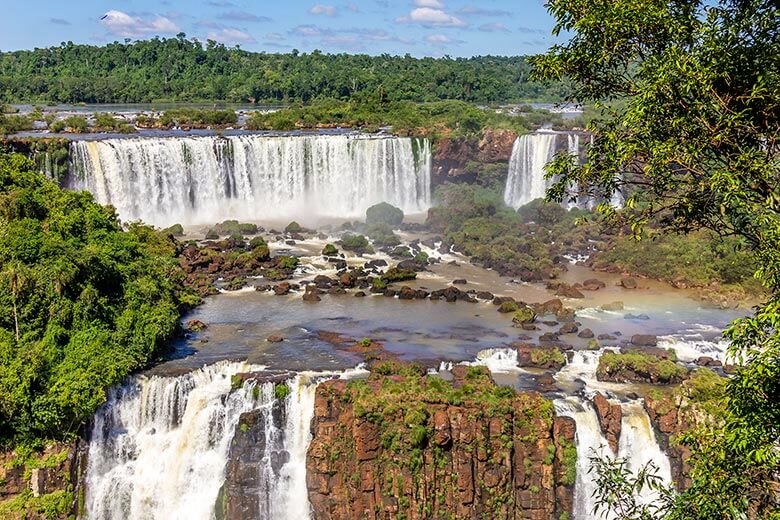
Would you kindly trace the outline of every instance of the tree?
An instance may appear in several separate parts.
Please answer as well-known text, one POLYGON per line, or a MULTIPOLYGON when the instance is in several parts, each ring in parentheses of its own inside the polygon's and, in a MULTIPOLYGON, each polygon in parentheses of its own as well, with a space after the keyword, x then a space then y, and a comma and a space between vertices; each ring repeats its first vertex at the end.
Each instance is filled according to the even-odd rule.
POLYGON ((591 193, 608 198, 618 189, 626 195, 625 211, 619 213, 605 204, 599 207, 608 219, 631 224, 638 237, 649 222, 660 223, 666 230, 684 232, 702 228, 743 238, 759 265, 756 275, 770 291, 771 297, 756 309, 753 316, 736 321, 724 334, 739 368, 728 384, 726 425, 722 428, 690 433, 687 440, 692 449, 692 485, 667 512, 673 518, 724 518, 767 517, 778 512, 776 483, 780 460, 777 447, 780 440, 780 178, 778 138, 780 108, 780 7, 773 0, 721 0, 717 2, 694 0, 617 0, 595 3, 588 0, 551 0, 547 6, 557 21, 554 34, 572 33, 571 40, 532 60, 536 78, 569 81, 569 101, 580 103, 596 102, 602 113, 589 125, 595 137, 587 152, 587 165, 576 165, 570 157, 560 156, 548 167, 548 175, 556 179, 547 196, 551 201, 569 199, 568 186, 588 186, 591 193))

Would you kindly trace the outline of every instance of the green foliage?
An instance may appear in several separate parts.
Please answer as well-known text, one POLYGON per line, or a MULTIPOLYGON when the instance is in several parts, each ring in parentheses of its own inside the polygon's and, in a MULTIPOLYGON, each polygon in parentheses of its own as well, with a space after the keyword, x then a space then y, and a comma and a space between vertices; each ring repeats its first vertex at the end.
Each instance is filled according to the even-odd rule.
POLYGON ((566 364, 566 356, 558 347, 546 348, 532 348, 530 353, 531 359, 531 363, 536 366, 551 366, 556 365, 561 366, 566 364))
POLYGON ((322 250, 322 255, 329 256, 334 256, 338 254, 338 250, 336 246, 333 244, 328 243, 322 250))
POLYGON ((191 126, 220 125, 222 126, 233 125, 237 123, 237 116, 234 110, 230 109, 226 110, 208 110, 192 108, 178 108, 165 111, 159 120, 159 124, 166 127, 171 126, 191 126))
POLYGON ((213 239, 221 237, 219 236, 244 235, 252 235, 258 233, 258 228, 256 224, 248 223, 241 223, 236 220, 226 220, 218 224, 209 230, 205 238, 213 239))
POLYGON ((624 271, 637 275, 693 286, 706 286, 714 282, 725 284, 738 284, 748 288, 752 291, 761 291, 760 284, 755 278, 756 263, 745 247, 744 241, 732 237, 726 238, 717 238, 711 232, 701 231, 685 235, 664 234, 654 230, 647 230, 646 235, 642 240, 636 240, 630 237, 622 237, 613 241, 609 249, 595 256, 594 262, 614 265, 624 271))
MULTIPOLYGON (((288 131, 298 128, 312 128, 324 126, 358 128, 368 131, 374 131, 381 127, 390 127, 396 133, 407 135, 446 136, 455 135, 477 137, 484 128, 509 129, 522 133, 539 126, 527 118, 525 113, 518 115, 508 115, 477 107, 465 101, 436 101, 422 104, 412 101, 378 102, 374 99, 362 97, 345 101, 322 99, 310 105, 295 105, 271 112, 254 112, 247 121, 246 128, 254 130, 265 130, 288 131)), ((561 116, 545 111, 545 122, 562 124, 561 116)))
POLYGON ((658 475, 658 467, 652 462, 647 463, 634 474, 624 459, 601 458, 595 456, 590 457, 591 465, 587 473, 592 474, 597 486, 594 495, 596 504, 592 513, 597 517, 613 517, 623 520, 659 520, 665 517, 666 512, 675 501, 675 493, 673 488, 664 484, 663 478, 658 475), (653 492, 657 494, 656 501, 649 503, 639 498, 642 493, 653 492))
POLYGON ((0 135, 8 135, 27 130, 32 130, 34 121, 29 115, 8 115, 0 112, 0 135))
POLYGON ((345 234, 338 243, 345 250, 354 252, 358 254, 372 253, 374 251, 366 237, 362 235, 349 234, 345 234))
POLYGON ((626 201, 627 211, 617 214, 608 207, 601 208, 607 217, 629 225, 638 235, 651 219, 660 219, 667 229, 685 232, 706 228, 720 235, 736 235, 748 246, 759 278, 771 295, 750 317, 737 320, 725 333, 738 368, 727 384, 725 425, 693 433, 687 439, 693 453, 690 461, 692 485, 666 513, 669 518, 776 518, 779 498, 771 484, 780 470, 780 399, 780 202, 780 169, 777 130, 780 125, 780 47, 777 3, 770 0, 739 0, 676 2, 672 1, 585 3, 580 0, 552 0, 548 7, 557 19, 556 34, 566 31, 572 37, 567 43, 554 47, 547 55, 533 59, 537 77, 555 80, 566 77, 572 84, 571 99, 578 102, 600 102, 600 113, 589 125, 595 137, 587 152, 587 165, 577 165, 561 156, 548 167, 548 173, 555 181, 547 197, 561 201, 569 184, 587 186, 608 196, 619 186, 631 194, 626 201))
POLYGON ((41 101, 98 103, 172 101, 262 102, 267 103, 308 102, 323 98, 373 98, 381 103, 401 100, 426 101, 457 99, 470 102, 489 103, 531 99, 558 101, 564 91, 559 83, 529 81, 530 67, 526 58, 490 56, 470 58, 415 58, 411 56, 326 54, 316 51, 309 53, 253 53, 212 41, 200 42, 177 37, 125 43, 115 42, 100 47, 63 42, 60 46, 26 51, 5 52, 0 55, 0 80, 5 98, 11 101, 41 101))
POLYGON ((89 126, 87 121, 85 117, 76 115, 71 115, 62 120, 64 126, 69 132, 78 133, 82 133, 87 132, 89 126))
POLYGON ((281 400, 285 399, 289 395, 291 391, 290 387, 285 383, 280 383, 275 385, 274 390, 274 394, 276 399, 281 400))
POLYGON ((276 260, 278 268, 282 269, 291 270, 296 269, 298 266, 300 261, 298 257, 292 256, 277 256, 276 260))
POLYGON ((597 375, 604 378, 611 378, 618 377, 625 371, 632 372, 646 379, 664 383, 679 382, 687 373, 685 368, 668 359, 662 359, 657 356, 637 351, 622 353, 606 352, 600 356, 597 371, 597 375))
POLYGON ((63 191, 34 170, 32 163, 18 155, 0 155, 0 440, 33 438, 41 436, 64 437, 76 431, 105 399, 104 388, 117 383, 131 371, 142 367, 165 348, 177 325, 180 301, 177 293, 182 276, 175 258, 178 246, 167 237, 142 224, 132 224, 124 231, 112 210, 95 204, 89 194, 63 191))
POLYGON ((160 231, 165 234, 169 234, 176 237, 180 237, 184 235, 184 230, 182 224, 175 224, 171 226, 160 231))
POLYGON ((413 271, 403 269, 396 267, 394 267, 389 269, 381 275, 382 280, 384 280, 387 284, 392 283, 411 280, 416 279, 417 274, 413 271))
POLYGON ((368 208, 366 211, 366 224, 370 226, 377 224, 382 224, 393 227, 397 227, 403 222, 404 214, 402 210, 386 202, 382 202, 368 208))
POLYGON ((295 221, 291 221, 285 228, 285 233, 300 233, 304 231, 304 229, 300 224, 295 221))

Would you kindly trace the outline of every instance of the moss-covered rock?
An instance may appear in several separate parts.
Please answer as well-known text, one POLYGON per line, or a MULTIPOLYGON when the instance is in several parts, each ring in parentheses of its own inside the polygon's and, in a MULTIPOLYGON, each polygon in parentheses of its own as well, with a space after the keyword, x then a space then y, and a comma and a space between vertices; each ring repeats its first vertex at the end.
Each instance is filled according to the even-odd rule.
POLYGON ((398 226, 403 222, 404 214, 402 210, 386 202, 382 202, 370 207, 366 211, 366 225, 385 224, 389 226, 398 226))
POLYGON ((637 351, 632 351, 625 353, 606 352, 600 357, 597 372, 597 378, 601 381, 628 382, 644 382, 656 384, 668 384, 681 382, 687 375, 687 370, 670 359, 663 359, 658 356, 637 351))

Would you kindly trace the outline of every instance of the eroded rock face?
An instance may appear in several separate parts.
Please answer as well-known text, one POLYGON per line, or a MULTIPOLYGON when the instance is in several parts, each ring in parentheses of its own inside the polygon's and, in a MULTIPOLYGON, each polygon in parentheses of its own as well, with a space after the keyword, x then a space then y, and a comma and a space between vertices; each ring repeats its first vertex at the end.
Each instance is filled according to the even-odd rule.
POLYGON ((594 405, 601 429, 607 440, 614 454, 618 452, 619 441, 622 428, 622 409, 619 403, 611 403, 601 394, 597 392, 592 401, 594 405))
MULTIPOLYGON (((549 519, 571 511, 573 499, 572 453, 575 429, 573 421, 539 413, 546 401, 538 393, 524 393, 510 399, 510 408, 485 411, 485 405, 465 400, 459 405, 425 401, 424 395, 419 395, 420 403, 405 401, 403 406, 387 406, 381 419, 367 412, 365 401, 356 403, 346 381, 323 382, 317 390, 311 440, 307 460, 307 479, 314 520, 334 520, 402 518, 413 519, 442 518, 549 519), (409 416, 422 403, 425 421, 410 430, 409 424, 420 419, 409 416)), ((369 380, 365 395, 372 399, 384 390, 383 383, 402 383, 402 376, 388 375, 385 379, 369 380)), ((455 386, 472 383, 467 373, 456 377, 455 386)))

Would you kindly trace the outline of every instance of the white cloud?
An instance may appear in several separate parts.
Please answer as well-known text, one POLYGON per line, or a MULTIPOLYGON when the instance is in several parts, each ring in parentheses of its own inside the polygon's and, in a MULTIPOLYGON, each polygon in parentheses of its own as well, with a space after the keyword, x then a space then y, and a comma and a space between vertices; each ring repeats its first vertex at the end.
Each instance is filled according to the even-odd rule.
POLYGON ((425 37, 424 39, 429 43, 436 46, 442 46, 455 45, 463 43, 465 41, 452 38, 442 34, 434 34, 425 37))
POLYGON ((485 32, 510 32, 508 28, 502 23, 494 22, 496 23, 489 23, 483 24, 478 27, 479 30, 485 32))
POLYGON ((284 36, 282 34, 274 32, 270 32, 272 33, 268 33, 265 35, 265 39, 273 41, 279 41, 284 40, 284 36))
POLYGON ((256 41, 252 36, 245 32, 234 28, 224 28, 217 31, 211 31, 206 34, 207 39, 214 40, 226 44, 246 44, 255 43, 256 41))
POLYGON ((420 7, 426 7, 438 9, 443 9, 445 6, 443 2, 439 0, 414 0, 414 5, 420 7))
POLYGON ((333 6, 317 4, 310 9, 310 13, 316 15, 323 14, 330 17, 334 16, 336 13, 336 8, 333 6))
POLYGON ((174 34, 182 31, 173 21, 168 18, 163 16, 159 16, 153 19, 136 16, 132 16, 124 12, 116 10, 110 10, 101 18, 100 23, 111 33, 117 36, 128 37, 143 37, 152 34, 174 34))
POLYGON ((434 9, 426 7, 421 7, 412 10, 407 17, 398 17, 395 22, 402 23, 418 23, 423 25, 449 27, 462 27, 467 25, 464 21, 439 9, 434 9))

